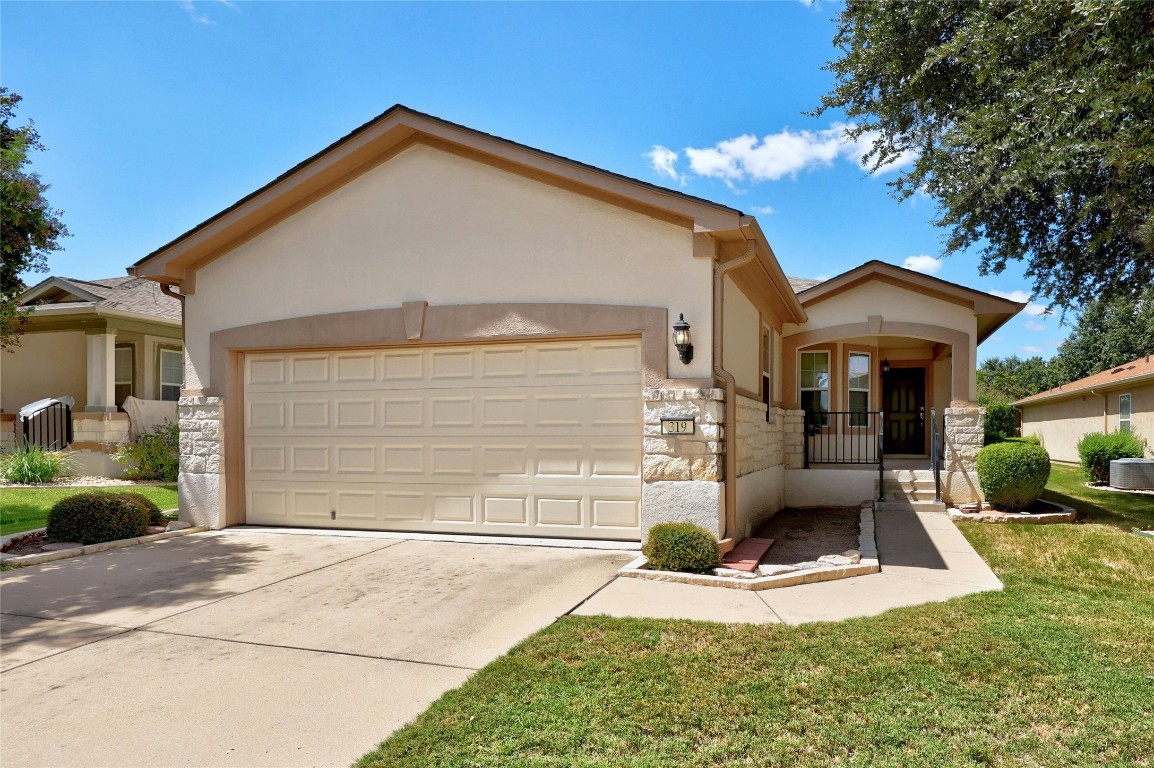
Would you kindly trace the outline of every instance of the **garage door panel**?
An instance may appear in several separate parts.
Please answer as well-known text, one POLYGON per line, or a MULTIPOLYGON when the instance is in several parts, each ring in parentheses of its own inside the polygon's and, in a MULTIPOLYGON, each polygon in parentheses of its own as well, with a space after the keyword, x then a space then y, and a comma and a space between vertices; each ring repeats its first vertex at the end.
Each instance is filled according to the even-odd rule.
POLYGON ((256 354, 245 356, 245 443, 247 516, 250 523, 429 531, 633 539, 639 536, 642 416, 640 344, 634 339, 421 348, 343 350, 256 354))

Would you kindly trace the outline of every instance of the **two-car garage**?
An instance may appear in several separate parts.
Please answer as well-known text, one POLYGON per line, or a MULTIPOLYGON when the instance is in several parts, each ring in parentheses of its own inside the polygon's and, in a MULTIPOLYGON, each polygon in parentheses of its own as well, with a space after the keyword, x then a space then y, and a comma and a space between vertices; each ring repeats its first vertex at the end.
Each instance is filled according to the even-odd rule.
POLYGON ((639 540, 642 448, 642 383, 640 338, 604 338, 561 341, 246 353, 244 357, 244 443, 246 522, 250 524, 626 540, 639 540))

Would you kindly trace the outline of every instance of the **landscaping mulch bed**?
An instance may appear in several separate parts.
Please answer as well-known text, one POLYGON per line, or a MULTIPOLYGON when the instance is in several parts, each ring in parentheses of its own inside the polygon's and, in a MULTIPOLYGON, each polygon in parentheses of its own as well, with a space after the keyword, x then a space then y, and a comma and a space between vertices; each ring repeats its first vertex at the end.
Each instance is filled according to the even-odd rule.
POLYGON ((0 488, 17 488, 94 487, 147 486, 166 486, 175 485, 175 482, 163 481, 135 481, 131 480, 98 476, 68 476, 58 478, 49 483, 35 484, 17 484, 0 481, 0 488))
MULTIPOLYGON (((15 556, 22 556, 73 548, 80 548, 84 545, 77 542, 50 542, 45 536, 44 531, 36 531, 23 535, 14 537, 0 549, 3 554, 15 556)), ((152 535, 165 532, 166 526, 149 526, 146 535, 152 535)))
POLYGON ((754 536, 775 539, 775 543, 760 561, 764 565, 789 565, 816 560, 820 557, 858 549, 860 507, 834 507, 808 510, 787 508, 777 512, 754 536))

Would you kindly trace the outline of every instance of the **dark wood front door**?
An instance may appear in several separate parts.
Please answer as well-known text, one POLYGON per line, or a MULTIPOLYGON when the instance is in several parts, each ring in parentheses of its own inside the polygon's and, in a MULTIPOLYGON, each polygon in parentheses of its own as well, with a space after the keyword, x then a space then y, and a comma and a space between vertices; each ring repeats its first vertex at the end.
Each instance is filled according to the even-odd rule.
POLYGON ((895 368, 883 375, 883 395, 885 415, 885 439, 884 450, 886 454, 923 454, 925 450, 925 368, 895 368))

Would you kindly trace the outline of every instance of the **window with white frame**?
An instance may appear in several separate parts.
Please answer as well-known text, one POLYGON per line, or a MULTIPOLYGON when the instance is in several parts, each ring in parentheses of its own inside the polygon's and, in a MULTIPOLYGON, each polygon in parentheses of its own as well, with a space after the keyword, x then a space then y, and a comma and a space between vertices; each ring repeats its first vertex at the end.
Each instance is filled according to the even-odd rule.
POLYGON ((828 351, 802 352, 800 358, 800 402, 802 409, 815 415, 812 423, 824 426, 829 425, 829 418, 826 414, 830 411, 830 355, 828 351))
POLYGON ((868 426, 868 412, 870 408, 870 357, 869 353, 850 352, 848 363, 848 409, 851 413, 850 420, 850 426, 868 426))
POLYGON ((1131 432, 1131 394, 1128 393, 1119 395, 1118 406, 1118 430, 1121 432, 1131 432))
POLYGON ((180 391, 183 381, 183 354, 180 350, 160 349, 160 401, 177 401, 180 396, 180 391))
POLYGON ((134 346, 129 344, 115 346, 114 373, 114 401, 117 406, 122 405, 126 398, 133 395, 134 351, 134 346))

